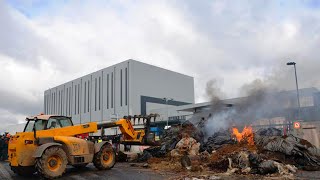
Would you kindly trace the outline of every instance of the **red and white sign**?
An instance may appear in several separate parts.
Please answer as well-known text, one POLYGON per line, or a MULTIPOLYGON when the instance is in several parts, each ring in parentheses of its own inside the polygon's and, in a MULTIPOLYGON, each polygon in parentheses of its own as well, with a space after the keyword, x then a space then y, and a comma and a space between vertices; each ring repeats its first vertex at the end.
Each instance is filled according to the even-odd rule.
POLYGON ((293 124, 295 129, 299 129, 301 126, 300 127, 300 122, 294 122, 294 124, 293 124))

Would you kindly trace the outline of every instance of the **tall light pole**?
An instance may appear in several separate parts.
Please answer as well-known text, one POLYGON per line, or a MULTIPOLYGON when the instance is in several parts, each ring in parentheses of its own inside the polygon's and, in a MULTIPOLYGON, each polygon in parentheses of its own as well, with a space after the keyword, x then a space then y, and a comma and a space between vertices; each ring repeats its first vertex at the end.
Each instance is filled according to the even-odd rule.
POLYGON ((294 62, 288 62, 287 64, 288 66, 293 65, 294 66, 295 74, 296 86, 298 105, 298 120, 300 120, 300 103, 299 92, 298 83, 297 76, 296 67, 296 63, 294 62))
POLYGON ((166 104, 166 108, 167 118, 167 123, 166 127, 168 128, 168 123, 169 119, 168 112, 168 101, 172 101, 174 99, 172 98, 171 98, 166 97, 162 99, 165 100, 166 104))

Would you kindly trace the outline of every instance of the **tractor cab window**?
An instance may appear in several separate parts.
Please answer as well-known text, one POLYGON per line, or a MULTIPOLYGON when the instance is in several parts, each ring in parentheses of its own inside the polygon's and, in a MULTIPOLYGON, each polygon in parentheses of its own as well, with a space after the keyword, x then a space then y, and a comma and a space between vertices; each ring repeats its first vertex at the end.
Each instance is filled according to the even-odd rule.
POLYGON ((48 121, 47 125, 47 129, 51 129, 60 128, 61 127, 60 124, 57 119, 54 118, 50 118, 48 121))
POLYGON ((71 119, 70 119, 66 117, 59 117, 59 120, 62 127, 71 126, 73 125, 71 119))
POLYGON ((33 130, 34 125, 34 121, 32 120, 33 121, 29 120, 26 125, 24 131, 25 132, 32 132, 33 130))
POLYGON ((46 120, 37 120, 35 123, 35 129, 38 130, 44 130, 46 124, 46 120))
POLYGON ((45 126, 46 122, 45 120, 39 120, 33 121, 35 120, 29 120, 26 125, 25 130, 24 128, 24 132, 32 132, 34 127, 35 127, 36 130, 43 130, 45 126))
POLYGON ((64 127, 68 126, 72 126, 73 125, 71 119, 67 117, 63 117, 64 116, 60 117, 53 117, 49 118, 46 129, 51 129, 64 127))

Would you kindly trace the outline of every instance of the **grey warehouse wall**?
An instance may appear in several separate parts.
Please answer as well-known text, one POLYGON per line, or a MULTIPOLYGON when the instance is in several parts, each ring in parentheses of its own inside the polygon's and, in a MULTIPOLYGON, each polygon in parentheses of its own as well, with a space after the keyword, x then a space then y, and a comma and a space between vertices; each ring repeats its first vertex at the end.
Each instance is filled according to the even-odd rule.
MULTIPOLYGON (((120 117, 130 114, 131 115, 145 113, 145 109, 140 109, 147 104, 141 101, 141 97, 152 97, 160 99, 167 97, 173 98, 177 105, 181 105, 190 103, 194 103, 194 92, 193 77, 188 76, 133 60, 128 60, 92 73, 47 90, 44 93, 44 112, 47 114, 53 114, 71 116, 75 123, 81 123, 95 121, 109 120, 112 114, 116 114, 120 117)), ((164 104, 161 100, 160 104, 164 104)))

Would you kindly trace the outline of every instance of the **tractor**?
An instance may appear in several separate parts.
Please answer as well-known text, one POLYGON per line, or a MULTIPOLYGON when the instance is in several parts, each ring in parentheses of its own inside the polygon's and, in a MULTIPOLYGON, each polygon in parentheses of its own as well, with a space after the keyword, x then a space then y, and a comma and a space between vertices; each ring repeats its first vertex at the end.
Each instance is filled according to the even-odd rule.
MULTIPOLYGON (((36 172, 42 177, 50 179, 61 177, 65 171, 68 164, 78 168, 84 167, 89 163, 93 163, 96 168, 100 170, 104 170, 111 169, 115 164, 115 153, 110 143, 106 141, 99 142, 99 143, 90 141, 90 139, 84 139, 79 137, 84 137, 90 133, 97 133, 99 129, 103 135, 104 129, 119 126, 123 136, 122 141, 126 144, 139 144, 144 145, 154 143, 154 135, 147 129, 134 130, 129 117, 125 119, 120 119, 114 122, 91 122, 82 124, 74 125, 70 117, 64 116, 39 114, 38 115, 25 118, 27 122, 23 132, 19 132, 10 138, 8 151, 10 167, 16 174, 23 176, 30 176, 36 172)), ((146 119, 150 122, 150 116, 146 119)))

